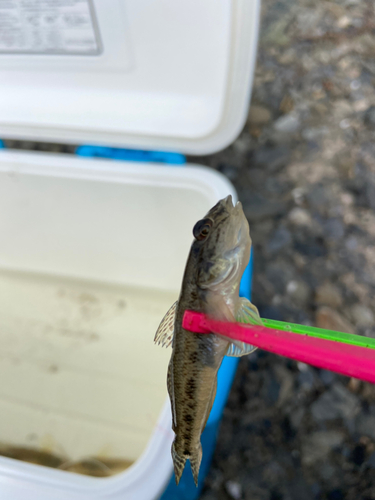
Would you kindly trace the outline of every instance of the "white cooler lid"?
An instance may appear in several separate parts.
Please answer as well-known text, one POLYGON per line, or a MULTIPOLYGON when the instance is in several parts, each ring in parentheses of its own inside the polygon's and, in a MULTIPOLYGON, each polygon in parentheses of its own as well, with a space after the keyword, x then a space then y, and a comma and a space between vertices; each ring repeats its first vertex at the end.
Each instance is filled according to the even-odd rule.
POLYGON ((231 143, 240 131, 246 117, 256 52, 260 0, 53 0, 34 0, 30 2, 9 1, 0 3, 0 137, 75 143, 87 143, 121 147, 175 151, 193 154, 211 153, 231 143))

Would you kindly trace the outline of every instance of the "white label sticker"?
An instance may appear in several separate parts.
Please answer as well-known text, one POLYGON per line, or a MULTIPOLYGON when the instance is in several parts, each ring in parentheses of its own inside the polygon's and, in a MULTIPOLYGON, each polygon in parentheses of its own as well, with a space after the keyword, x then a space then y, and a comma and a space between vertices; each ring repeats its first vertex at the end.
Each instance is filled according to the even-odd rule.
POLYGON ((67 54, 94 55, 100 53, 100 43, 94 16, 93 6, 90 0, 0 0, 0 53, 67 54))

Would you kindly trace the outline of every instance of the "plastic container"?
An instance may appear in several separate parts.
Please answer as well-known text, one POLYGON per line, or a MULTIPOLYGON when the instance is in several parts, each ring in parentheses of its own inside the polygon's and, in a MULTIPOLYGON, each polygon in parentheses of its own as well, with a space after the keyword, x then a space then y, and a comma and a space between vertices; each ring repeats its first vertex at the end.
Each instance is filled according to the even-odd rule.
MULTIPOLYGON (((0 499, 53 500, 193 499, 198 495, 188 466, 177 489, 174 484, 170 448, 173 436, 166 386, 166 370, 171 351, 153 345, 153 336, 161 319, 178 294, 196 220, 221 198, 236 191, 222 175, 198 166, 175 167, 28 152, 20 153, 4 150, 0 150, 0 416, 0 499), (28 449, 44 451, 46 460, 58 457, 60 470, 15 459, 24 457, 28 449), (91 466, 104 475, 110 465, 118 474, 103 478, 77 474, 77 463, 89 457, 91 466)), ((52 3, 36 0, 32 8, 11 0, 0 7, 0 16, 9 23, 0 35, 0 137, 131 148, 193 154, 211 153, 229 144, 239 132, 246 118, 256 52, 259 0, 171 0, 113 0, 109 9, 107 0, 58 0, 52 3)), ((237 364, 236 358, 226 358, 220 370, 217 397, 202 440, 204 450, 200 486, 208 468, 220 419, 237 364)), ((250 274, 243 281, 242 294, 249 295, 250 274)), ((152 159, 166 158, 165 153, 151 155, 152 159)))
POLYGON ((234 140, 245 122, 256 55, 260 0, 109 0, 56 0, 49 9, 47 0, 36 0, 31 4, 10 0, 0 5, 0 14, 5 23, 0 34, 0 137, 55 141, 75 144, 94 143, 102 145, 195 154, 206 154, 223 148, 234 140), (77 27, 71 34, 66 23, 75 23, 77 27))
MULTIPOLYGON (((62 156, 7 152, 2 150, 0 166, 0 342, 2 346, 0 361, 0 442, 15 447, 30 447, 62 456, 68 461, 91 457, 136 461, 126 472, 110 478, 92 478, 0 457, 0 488, 2 498, 48 499, 69 498, 153 499, 163 491, 172 474, 170 447, 173 437, 165 378, 170 351, 154 345, 152 339, 162 315, 178 296, 181 278, 191 240, 191 229, 195 221, 205 213, 217 199, 229 193, 236 196, 232 186, 219 174, 202 167, 178 168, 81 159, 62 156)), ((213 411, 213 421, 217 423, 221 412, 213 411)), ((220 396, 224 401, 226 390, 224 386, 220 396)))

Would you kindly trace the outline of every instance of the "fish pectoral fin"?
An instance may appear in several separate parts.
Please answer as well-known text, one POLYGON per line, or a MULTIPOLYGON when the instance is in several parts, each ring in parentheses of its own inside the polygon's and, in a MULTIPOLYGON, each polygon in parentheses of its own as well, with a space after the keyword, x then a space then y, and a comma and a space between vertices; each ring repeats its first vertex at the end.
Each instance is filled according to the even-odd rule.
POLYGON ((178 301, 176 301, 171 307, 166 314, 162 320, 159 326, 155 335, 154 342, 163 347, 168 347, 172 344, 174 332, 174 325, 175 317, 178 301))
POLYGON ((255 350, 257 349, 257 347, 243 342, 236 342, 236 344, 232 343, 229 346, 227 351, 225 355, 231 357, 240 357, 249 354, 255 350))
POLYGON ((240 306, 237 311, 236 318, 237 322, 263 326, 263 322, 260 317, 258 310, 247 298, 241 297, 240 300, 240 306))
MULTIPOLYGON (((240 298, 240 306, 237 312, 236 319, 237 322, 256 325, 264 325, 260 317, 258 310, 248 299, 244 298, 240 298)), ((239 341, 231 342, 226 353, 227 356, 234 357, 240 357, 249 354, 254 351, 257 347, 239 341)))

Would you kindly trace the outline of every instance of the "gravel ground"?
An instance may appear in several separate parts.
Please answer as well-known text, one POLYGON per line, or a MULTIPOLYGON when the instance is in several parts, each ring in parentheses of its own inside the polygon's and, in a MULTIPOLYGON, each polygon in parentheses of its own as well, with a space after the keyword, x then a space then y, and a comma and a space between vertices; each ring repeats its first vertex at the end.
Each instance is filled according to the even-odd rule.
MULTIPOLYGON (((250 224, 255 253, 253 299, 263 317, 308 324, 375 337, 375 212, 375 16, 373 0, 263 0, 261 34, 251 110, 244 130, 232 146, 213 156, 193 159, 221 171, 237 188, 250 224)), ((343 377, 260 351, 242 359, 225 412, 211 470, 207 478, 201 500, 375 500, 375 386, 343 377)), ((74 148, 56 145, 39 145, 37 149, 73 152, 74 148)), ((9 147, 27 147, 31 145, 6 141, 9 147)))
MULTIPOLYGON (((374 337, 375 289, 375 19, 373 2, 364 0, 264 0, 260 43, 251 108, 247 124, 237 141, 226 150, 200 161, 224 173, 236 186, 250 224, 255 254, 253 299, 263 317, 319 326, 374 337)), ((375 500, 375 386, 262 352, 256 352, 241 361, 225 412, 213 462, 201 499, 290 500, 375 500)))

